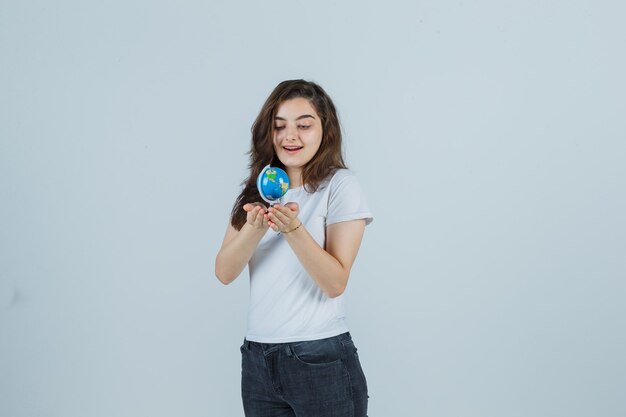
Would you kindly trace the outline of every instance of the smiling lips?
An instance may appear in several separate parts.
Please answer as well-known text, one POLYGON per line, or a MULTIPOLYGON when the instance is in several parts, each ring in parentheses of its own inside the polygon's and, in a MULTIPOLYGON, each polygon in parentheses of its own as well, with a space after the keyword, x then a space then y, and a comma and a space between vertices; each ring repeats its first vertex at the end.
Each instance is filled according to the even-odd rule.
POLYGON ((298 151, 302 149, 302 146, 298 147, 299 146, 291 146, 282 148, 290 155, 296 154, 298 151))

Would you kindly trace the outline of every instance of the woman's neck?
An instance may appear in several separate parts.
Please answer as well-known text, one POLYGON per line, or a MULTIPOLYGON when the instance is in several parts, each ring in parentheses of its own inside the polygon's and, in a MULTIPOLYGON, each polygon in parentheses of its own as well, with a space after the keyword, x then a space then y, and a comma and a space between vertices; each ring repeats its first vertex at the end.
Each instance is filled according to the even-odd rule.
POLYGON ((289 177, 290 184, 290 188, 294 188, 302 186, 302 179, 301 175, 302 173, 302 169, 300 168, 292 168, 286 167, 286 171, 289 177))

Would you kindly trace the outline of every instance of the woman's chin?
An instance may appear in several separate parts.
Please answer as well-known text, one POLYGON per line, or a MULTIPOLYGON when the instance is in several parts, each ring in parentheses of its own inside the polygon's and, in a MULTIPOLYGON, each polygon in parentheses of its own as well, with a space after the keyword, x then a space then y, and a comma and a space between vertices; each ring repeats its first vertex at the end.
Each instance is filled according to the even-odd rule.
POLYGON ((305 164, 301 162, 302 161, 298 158, 299 159, 288 157, 279 157, 279 159, 285 167, 286 168, 302 168, 305 164))

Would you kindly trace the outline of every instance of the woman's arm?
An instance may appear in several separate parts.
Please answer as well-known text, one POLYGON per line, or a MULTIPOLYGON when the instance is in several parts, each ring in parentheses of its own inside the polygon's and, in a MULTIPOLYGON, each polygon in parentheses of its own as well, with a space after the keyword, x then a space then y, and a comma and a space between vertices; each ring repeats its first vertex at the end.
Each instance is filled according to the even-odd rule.
POLYGON ((264 217, 266 212, 265 208, 260 205, 245 204, 243 208, 247 211, 247 220, 239 232, 229 223, 221 248, 216 256, 215 267, 215 275, 225 285, 235 280, 241 273, 252 256, 259 242, 265 234, 269 226, 267 221, 264 217))
POLYGON ((304 268, 326 295, 331 298, 337 297, 343 293, 347 285, 350 271, 358 252, 365 229, 365 220, 361 219, 336 223, 326 226, 326 249, 322 248, 313 238, 303 226, 297 227, 300 223, 297 219, 298 207, 296 203, 289 203, 284 207, 277 205, 270 208, 267 216, 270 226, 275 230, 288 231, 282 234, 288 242, 304 268))

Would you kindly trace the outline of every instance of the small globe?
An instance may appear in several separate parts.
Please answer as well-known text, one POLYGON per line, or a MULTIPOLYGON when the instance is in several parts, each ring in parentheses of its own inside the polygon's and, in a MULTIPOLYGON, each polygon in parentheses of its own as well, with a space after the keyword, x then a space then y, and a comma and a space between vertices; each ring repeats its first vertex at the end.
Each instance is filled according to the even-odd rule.
POLYGON ((289 178, 286 172, 278 167, 265 166, 257 178, 257 187, 262 198, 268 203, 272 204, 279 200, 287 191, 289 188, 289 178))

